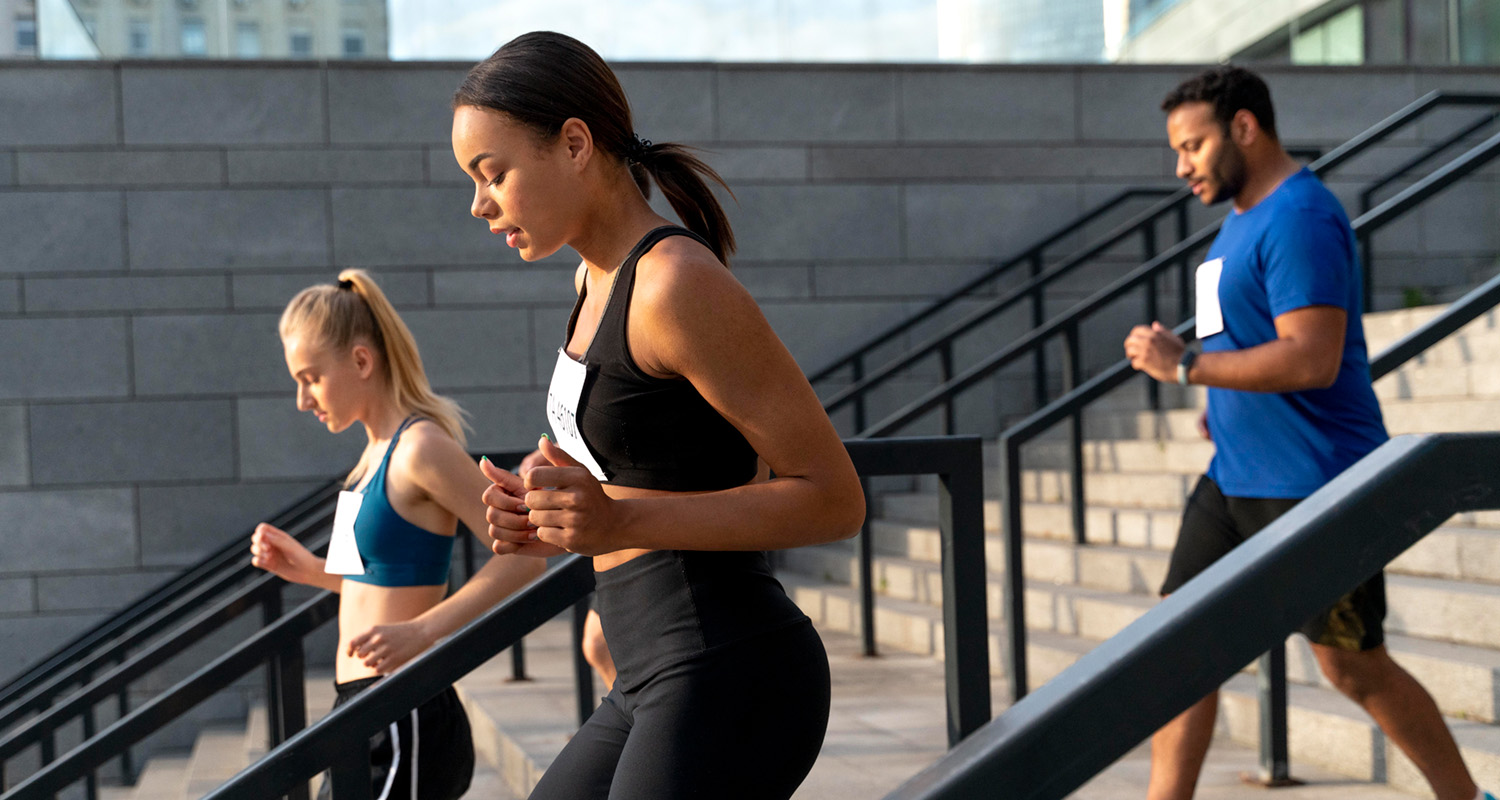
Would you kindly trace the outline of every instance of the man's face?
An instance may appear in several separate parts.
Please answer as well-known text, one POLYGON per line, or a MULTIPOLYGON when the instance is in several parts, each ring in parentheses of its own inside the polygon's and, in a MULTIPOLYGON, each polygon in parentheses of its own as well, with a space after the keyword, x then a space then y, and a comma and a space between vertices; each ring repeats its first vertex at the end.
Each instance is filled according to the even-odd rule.
POLYGON ((1168 114, 1167 130, 1171 147, 1178 154, 1176 175, 1187 181, 1193 192, 1206 206, 1232 199, 1244 187, 1246 168, 1243 153, 1214 116, 1212 106, 1205 102, 1188 102, 1177 107, 1168 114))

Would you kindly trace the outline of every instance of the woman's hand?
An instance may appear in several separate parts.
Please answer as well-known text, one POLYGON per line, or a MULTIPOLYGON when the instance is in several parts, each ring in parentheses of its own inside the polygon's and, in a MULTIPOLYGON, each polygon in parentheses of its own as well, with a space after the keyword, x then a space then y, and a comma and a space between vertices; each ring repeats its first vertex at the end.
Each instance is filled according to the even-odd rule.
POLYGON ((588 470, 545 436, 539 442, 539 449, 551 465, 534 467, 525 477, 525 506, 529 508, 529 521, 535 528, 535 537, 539 540, 571 552, 593 556, 621 549, 610 537, 618 532, 618 502, 608 497, 599 482, 588 470))
POLYGON ((565 554, 565 550, 537 540, 535 527, 530 522, 524 496, 527 491, 521 478, 496 466, 486 458, 480 460, 481 473, 493 484, 483 492, 481 498, 487 507, 485 518, 488 525, 488 534, 493 541, 492 550, 497 555, 515 554, 538 557, 546 557, 565 554))
POLYGON ((324 560, 314 555, 296 539, 282 530, 266 523, 260 523, 253 533, 251 543, 252 565, 272 573, 290 582, 314 585, 321 585, 318 579, 323 573, 324 560))
POLYGON ((404 622, 377 625, 350 640, 348 648, 348 656, 361 659, 365 666, 372 668, 380 675, 389 674, 421 653, 436 640, 419 621, 413 620, 404 622))

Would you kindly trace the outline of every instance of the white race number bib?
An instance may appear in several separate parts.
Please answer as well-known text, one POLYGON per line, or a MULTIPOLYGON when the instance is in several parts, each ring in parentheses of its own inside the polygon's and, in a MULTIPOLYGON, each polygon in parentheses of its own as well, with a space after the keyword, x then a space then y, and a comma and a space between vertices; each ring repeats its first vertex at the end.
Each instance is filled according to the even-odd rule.
POLYGON ((338 497, 332 535, 328 549, 325 564, 325 573, 344 575, 363 575, 365 571, 358 549, 354 528, 354 524, 362 504, 364 494, 350 491, 341 491, 338 497))
POLYGON ((602 482, 608 480, 602 468, 592 455, 582 437, 577 424, 577 411, 587 374, 587 367, 570 357, 563 348, 559 348, 558 358, 548 392, 547 405, 547 417, 558 445, 578 462, 588 468, 595 478, 602 482))
POLYGON ((1196 335, 1199 340, 1224 331, 1224 323, 1219 296, 1219 287, 1224 263, 1222 257, 1203 262, 1196 270, 1196 335))

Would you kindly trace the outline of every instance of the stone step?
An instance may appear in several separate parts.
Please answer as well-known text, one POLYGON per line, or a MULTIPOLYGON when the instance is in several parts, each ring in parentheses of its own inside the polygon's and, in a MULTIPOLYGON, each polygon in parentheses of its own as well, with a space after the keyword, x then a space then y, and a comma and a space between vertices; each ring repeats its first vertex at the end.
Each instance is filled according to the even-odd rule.
MULTIPOLYGON (((1394 575, 1387 577, 1392 610, 1387 620, 1388 646, 1394 657, 1426 684, 1446 713, 1487 721, 1496 720, 1500 664, 1500 638, 1490 626, 1479 623, 1465 631, 1474 638, 1489 637, 1489 641, 1467 642, 1454 638, 1433 606, 1445 603, 1462 611, 1464 602, 1482 605, 1461 587, 1434 588, 1432 584, 1451 583, 1394 575)), ((1026 618, 1031 645, 1027 656, 1034 675, 1050 677, 1095 643, 1113 636, 1156 605, 1154 590, 1161 578, 1150 574, 1113 581, 1150 587, 1152 594, 1135 594, 1033 579, 1027 581, 1026 618), (1079 648, 1060 647, 1056 639, 1038 639, 1044 636, 1078 636, 1090 643, 1079 648)), ((882 641, 909 652, 935 656, 941 650, 941 574, 934 563, 884 557, 875 562, 877 629, 882 641)), ((819 610, 814 619, 840 630, 858 631, 858 601, 852 589, 857 568, 851 554, 826 547, 793 551, 779 576, 797 586, 799 604, 819 610)), ((1288 673, 1292 680, 1325 685, 1303 637, 1293 637, 1288 673)), ((999 630, 1003 613, 1002 582, 992 573, 987 584, 987 613, 996 629, 991 636, 992 666, 998 670, 1002 648, 999 630)), ((1164 569, 1164 564, 1151 564, 1149 553, 1103 554, 1106 558, 1136 556, 1144 570, 1164 569)))
MULTIPOLYGON (((876 660, 861 657, 855 638, 819 627, 830 659, 834 697, 823 752, 793 800, 853 800, 885 796, 946 750, 943 669, 932 659, 894 651, 876 660)), ((576 729, 576 718, 569 623, 554 619, 527 638, 528 682, 509 682, 508 656, 494 659, 460 681, 458 688, 474 725, 477 751, 485 758, 498 758, 508 786, 518 797, 527 794, 576 729)), ((999 711, 1009 692, 1001 682, 991 686, 999 711)))
MULTIPOLYGON (((1118 562, 1115 548, 1170 552, 1180 526, 1180 511, 1088 509, 1086 526, 1090 547, 1081 549, 1059 566, 1057 547, 1073 548, 1070 509, 1062 504, 1028 504, 1023 518, 1028 534, 1023 548, 1029 578, 1057 580, 1070 568, 1074 574, 1088 573, 1097 577, 1084 583, 1110 589, 1119 586, 1109 574, 1117 569, 1142 570, 1140 564, 1118 562), (1044 554, 1053 571, 1042 572, 1044 554)), ((1500 527, 1478 527, 1476 515, 1460 515, 1436 529, 1388 565, 1388 572, 1500 584, 1500 527)), ((938 563, 941 538, 936 526, 876 518, 871 524, 876 552, 938 563)), ((1004 545, 998 532, 986 533, 986 558, 989 569, 999 572, 1004 570, 1004 545)), ((919 496, 909 494, 899 508, 902 516, 921 517, 919 496)), ((931 497, 927 504, 936 515, 936 499, 931 497)))
POLYGON ((200 730, 194 745, 183 797, 189 800, 200 798, 225 782, 247 766, 245 726, 217 725, 200 730))
MULTIPOLYGON (((1494 363, 1500 359, 1500 328, 1494 311, 1492 310, 1434 345, 1408 363, 1451 365, 1494 363)), ((1375 356, 1403 335, 1372 337, 1368 327, 1366 331, 1367 345, 1370 353, 1375 356)))
POLYGON ((1421 401, 1438 399, 1493 398, 1500 395, 1500 370, 1495 362, 1471 363, 1438 363, 1420 357, 1373 383, 1377 397, 1385 408, 1404 401, 1421 401))
POLYGON ((143 766, 134 786, 100 787, 100 795, 103 800, 182 800, 185 794, 192 757, 191 752, 164 752, 152 756, 143 766))
MULTIPOLYGON (((1385 737, 1361 708, 1331 689, 1290 684, 1288 694, 1288 749, 1294 776, 1299 763, 1318 765, 1361 780, 1387 783, 1394 788, 1423 796, 1431 796, 1426 783, 1408 759, 1385 737)), ((1500 728, 1477 721, 1446 719, 1470 773, 1482 787, 1500 785, 1500 728)), ((1242 674, 1229 679, 1221 693, 1220 727, 1233 740, 1250 746, 1259 741, 1259 709, 1254 677, 1242 674)))

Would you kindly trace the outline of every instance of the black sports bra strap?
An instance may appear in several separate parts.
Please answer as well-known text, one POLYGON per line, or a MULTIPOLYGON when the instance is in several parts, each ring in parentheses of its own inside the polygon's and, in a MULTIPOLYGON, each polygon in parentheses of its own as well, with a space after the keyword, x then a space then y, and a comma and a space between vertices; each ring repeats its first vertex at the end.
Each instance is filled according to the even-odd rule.
MULTIPOLYGON (((595 336, 603 332, 612 312, 620 316, 614 309, 620 304, 628 305, 632 292, 635 268, 639 258, 661 241, 672 236, 688 236, 711 250, 713 249, 703 237, 686 228, 675 225, 666 225, 651 230, 631 249, 619 268, 619 272, 612 282, 612 290, 595 336)), ((583 282, 567 324, 565 342, 571 342, 587 291, 587 281, 583 282)))

